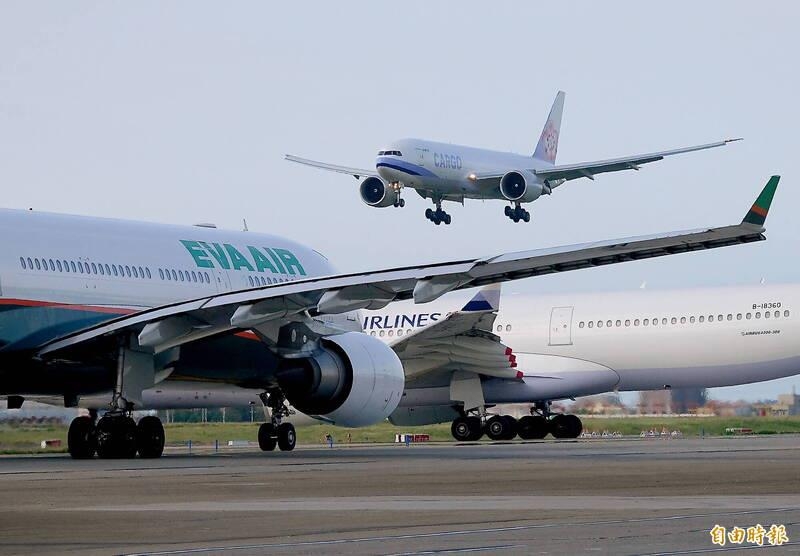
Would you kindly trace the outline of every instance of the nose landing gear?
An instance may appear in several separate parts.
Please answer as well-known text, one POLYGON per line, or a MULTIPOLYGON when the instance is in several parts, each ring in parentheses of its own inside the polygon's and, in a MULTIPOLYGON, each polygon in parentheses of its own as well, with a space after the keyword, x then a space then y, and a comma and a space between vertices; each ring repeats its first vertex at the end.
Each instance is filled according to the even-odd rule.
POLYGON ((260 397, 264 406, 269 408, 270 412, 270 422, 264 423, 259 427, 258 436, 259 447, 263 451, 274 451, 276 446, 282 451, 292 451, 296 445, 296 432, 294 426, 290 423, 281 423, 282 419, 289 416, 290 412, 288 408, 285 404, 285 398, 279 390, 269 392, 264 392, 260 397))
POLYGON ((515 222, 519 222, 521 220, 525 222, 529 222, 531 218, 530 212, 525 209, 517 202, 515 207, 507 206, 505 208, 505 215, 515 222))
POLYGON ((394 182, 389 185, 395 193, 395 200, 393 204, 394 208, 401 208, 405 206, 405 200, 401 198, 401 191, 403 186, 398 182, 394 182))

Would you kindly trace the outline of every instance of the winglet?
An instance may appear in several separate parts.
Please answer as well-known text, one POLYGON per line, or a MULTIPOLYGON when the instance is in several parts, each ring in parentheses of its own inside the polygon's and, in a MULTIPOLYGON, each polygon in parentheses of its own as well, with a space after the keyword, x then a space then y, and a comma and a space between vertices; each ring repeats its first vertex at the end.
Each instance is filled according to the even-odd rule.
POLYGON ((773 175, 769 180, 754 203, 749 211, 745 216, 742 222, 758 226, 763 226, 765 221, 781 176, 773 175))
POLYGON ((463 307, 462 312, 491 311, 495 311, 499 309, 501 290, 501 283, 496 283, 481 288, 471 300, 463 307))

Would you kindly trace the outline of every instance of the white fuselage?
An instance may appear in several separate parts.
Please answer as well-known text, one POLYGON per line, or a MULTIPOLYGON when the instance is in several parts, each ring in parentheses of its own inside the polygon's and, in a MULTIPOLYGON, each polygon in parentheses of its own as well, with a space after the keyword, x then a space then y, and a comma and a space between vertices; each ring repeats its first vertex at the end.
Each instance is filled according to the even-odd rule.
POLYGON ((380 152, 376 159, 376 170, 383 180, 389 183, 399 183, 407 187, 413 187, 422 193, 435 191, 443 195, 446 199, 460 201, 464 198, 501 199, 502 197, 496 186, 488 188, 474 176, 553 167, 549 162, 518 154, 417 139, 402 139, 392 143, 380 152))
MULTIPOLYGON (((563 398, 619 390, 646 390, 695 386, 715 387, 769 380, 800 373, 800 321, 797 314, 800 306, 800 285, 777 285, 661 291, 637 290, 633 292, 547 296, 533 295, 503 295, 493 331, 512 350, 529 389, 505 388, 497 391, 500 397, 486 402, 516 402, 563 398)), ((390 306, 392 311, 364 312, 362 323, 366 332, 390 342, 441 319, 461 306, 451 299, 448 304, 444 299, 428 306, 390 306)), ((433 403, 434 396, 407 396, 406 405, 423 400, 433 403)), ((505 382, 491 379, 492 384, 505 382)))

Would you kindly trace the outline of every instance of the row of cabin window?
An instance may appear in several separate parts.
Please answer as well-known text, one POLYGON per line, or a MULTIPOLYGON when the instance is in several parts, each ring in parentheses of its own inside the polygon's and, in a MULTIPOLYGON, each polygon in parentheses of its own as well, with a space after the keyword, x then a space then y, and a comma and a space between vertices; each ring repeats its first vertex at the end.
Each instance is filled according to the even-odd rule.
POLYGON ((36 270, 58 272, 115 276, 152 279, 150 269, 146 268, 126 265, 119 265, 88 262, 47 259, 29 258, 20 257, 20 263, 23 270, 36 270))
MULTIPOLYGON (((381 337, 388 336, 390 337, 395 335, 394 329, 390 329, 388 330, 380 330, 377 334, 374 330, 370 332, 371 337, 376 335, 381 337)), ((403 329, 398 329, 395 334, 399 337, 405 334, 411 334, 412 330, 410 329, 404 331, 403 329)))
POLYGON ((159 268, 159 275, 162 280, 201 283, 210 284, 210 275, 206 272, 169 269, 165 268, 163 269, 159 268))
MULTIPOLYGON (((688 317, 674 317, 661 319, 661 325, 674 324, 687 324, 687 319, 690 324, 697 322, 702 323, 706 322, 706 317, 702 316, 696 317, 692 316, 688 317)), ((717 322, 721 322, 724 320, 730 321, 743 319, 750 320, 754 317, 757 319, 763 318, 761 312, 755 312, 755 314, 749 312, 743 315, 742 313, 724 315, 720 314, 716 317, 717 322)), ((633 319, 633 326, 656 326, 660 323, 658 318, 654 318, 651 322, 650 319, 633 319)), ((763 317, 767 319, 773 317, 778 319, 781 315, 781 311, 776 310, 775 312, 765 311, 763 317)), ((618 319, 617 321, 608 320, 604 323, 606 327, 610 327, 614 326, 619 327, 623 326, 623 321, 618 319)), ((594 328, 595 322, 593 321, 579 321, 579 328, 594 328)), ((604 324, 603 320, 598 320, 596 324, 597 328, 602 328, 604 324)), ((710 314, 707 318, 708 322, 715 322, 715 316, 710 314)), ((624 321, 624 326, 629 327, 632 322, 629 318, 624 321)), ((782 312, 784 317, 789 317, 790 312, 786 310, 782 312)))
POLYGON ((263 286, 290 281, 291 279, 278 278, 274 278, 261 276, 248 276, 248 280, 249 284, 253 287, 261 285, 263 286))

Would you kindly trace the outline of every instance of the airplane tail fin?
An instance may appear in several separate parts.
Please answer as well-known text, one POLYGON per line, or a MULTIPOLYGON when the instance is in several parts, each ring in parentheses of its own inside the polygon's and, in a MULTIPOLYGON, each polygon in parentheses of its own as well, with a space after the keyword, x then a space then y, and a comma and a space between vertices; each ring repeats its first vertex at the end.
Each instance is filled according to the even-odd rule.
POLYGON ((495 283, 481 288, 475 295, 462 309, 463 312, 490 311, 496 311, 499 309, 501 290, 501 283, 495 283))
POLYGON ((751 208, 745 216, 742 222, 756 226, 762 227, 765 223, 772 201, 780 179, 779 175, 772 175, 751 208))
POLYGON ((543 129, 538 143, 532 157, 555 164, 558 145, 563 108, 565 96, 565 92, 559 91, 552 106, 547 120, 543 129))

